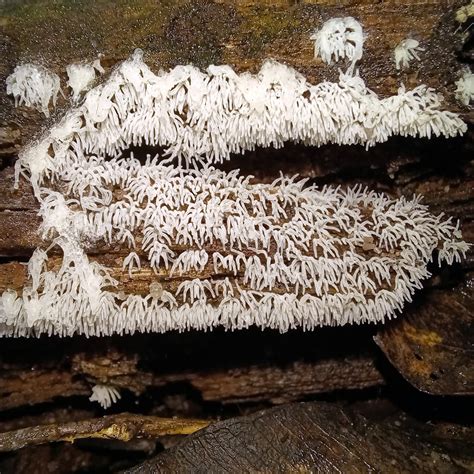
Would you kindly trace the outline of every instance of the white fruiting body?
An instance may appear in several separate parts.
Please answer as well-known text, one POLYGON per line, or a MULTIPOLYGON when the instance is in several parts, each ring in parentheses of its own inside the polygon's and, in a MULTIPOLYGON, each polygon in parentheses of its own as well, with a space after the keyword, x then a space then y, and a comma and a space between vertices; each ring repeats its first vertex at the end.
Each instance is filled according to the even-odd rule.
POLYGON ((238 75, 228 66, 210 66, 206 74, 191 66, 179 66, 168 72, 153 73, 142 60, 139 51, 114 71, 107 82, 89 91, 82 105, 73 109, 37 143, 22 152, 17 166, 29 171, 36 190, 38 180, 48 175, 53 160, 57 169, 68 168, 86 157, 109 155, 116 156, 131 146, 156 145, 163 147, 167 155, 179 158, 180 162, 189 165, 197 162, 218 163, 229 158, 232 153, 241 153, 258 147, 280 147, 289 141, 319 146, 328 143, 373 145, 387 140, 394 135, 417 137, 455 136, 466 131, 466 125, 456 114, 440 110, 441 97, 424 85, 407 92, 402 86, 397 95, 383 99, 367 88, 361 78, 342 74, 339 83, 326 82, 312 86, 295 70, 273 61, 267 61, 256 77, 246 73, 238 75))
POLYGON ((429 274, 426 267, 437 248, 440 262, 460 260, 469 246, 461 240, 459 228, 448 220, 430 214, 418 201, 396 200, 358 188, 347 190, 327 187, 319 190, 303 181, 282 177, 271 184, 251 184, 250 178, 240 177, 237 171, 227 173, 208 167, 197 170, 169 166, 149 157, 144 165, 132 157, 127 159, 85 159, 70 169, 63 169, 55 175, 55 181, 61 183, 66 197, 46 188, 41 188, 44 237, 50 236, 63 251, 63 262, 59 271, 46 270, 46 252, 37 250, 28 266, 32 283, 21 299, 11 292, 4 295, 3 309, 0 313, 1 331, 6 335, 72 334, 103 335, 153 331, 208 329, 219 326, 235 330, 253 325, 285 331, 298 326, 309 329, 319 326, 382 321, 395 315, 429 274), (124 259, 124 268, 149 267, 163 283, 154 282, 149 295, 127 294, 119 296, 113 289, 116 284, 105 268, 89 260, 84 251, 83 236, 98 243, 116 244, 122 240, 123 229, 129 230, 141 245, 124 259), (162 284, 171 277, 183 280, 172 289, 163 289, 162 284), (121 199, 110 199, 111 188, 120 189, 121 199), (188 278, 190 273, 204 276, 188 278))
POLYGON ((91 64, 81 63, 72 64, 67 66, 66 70, 68 77, 68 81, 67 85, 72 89, 72 100, 77 101, 80 97, 81 93, 89 89, 96 79, 96 71, 103 74, 104 70, 100 64, 100 60, 98 59, 91 64))
POLYGON ((418 41, 413 39, 408 38, 400 42, 397 46, 394 51, 394 57, 397 70, 403 69, 407 69, 409 66, 409 64, 413 59, 420 60, 418 53, 424 51, 424 48, 421 48, 418 41))
POLYGON ((35 108, 44 113, 45 117, 49 117, 49 104, 51 100, 54 107, 60 90, 60 77, 42 66, 28 63, 16 67, 13 73, 7 77, 6 81, 7 89, 7 94, 13 95, 15 100, 15 106, 24 105, 35 108))
POLYGON ((92 394, 89 399, 90 401, 94 401, 99 403, 103 409, 107 409, 115 403, 121 398, 120 392, 114 387, 106 385, 94 385, 92 389, 92 394))
POLYGON ((227 66, 209 67, 206 74, 188 65, 154 75, 137 53, 113 72, 109 81, 87 92, 82 105, 73 109, 41 139, 21 152, 16 169, 16 182, 21 174, 28 176, 41 206, 42 236, 51 246, 36 250, 28 265, 30 282, 21 295, 11 291, 4 292, 0 306, 0 335, 99 335, 214 328, 239 329, 253 325, 285 331, 296 326, 309 330, 319 326, 382 321, 395 315, 429 274, 426 267, 437 249, 439 262, 459 260, 467 250, 457 226, 439 216, 431 215, 419 201, 396 200, 361 189, 317 188, 284 176, 271 184, 255 184, 235 171, 226 174, 209 165, 258 146, 282 146, 287 140, 317 145, 328 142, 373 144, 395 134, 410 136, 457 135, 467 127, 455 114, 439 110, 439 96, 423 86, 382 100, 366 88, 361 78, 342 75, 340 83, 310 84, 293 69, 274 62, 266 62, 258 75, 236 74, 227 66), (89 259, 87 247, 103 243, 128 250, 121 264, 132 280, 137 270, 153 271, 156 275, 147 295, 118 291, 110 270, 89 259), (119 156, 124 149, 142 144, 157 145, 189 167, 169 166, 169 160, 124 158, 119 156), (48 252, 53 247, 62 251, 62 264, 54 270, 48 268, 48 252))
POLYGON ((457 88, 455 93, 456 97, 459 101, 465 105, 469 105, 474 99, 474 74, 470 70, 466 70, 463 75, 456 83, 457 88))
POLYGON ((344 18, 333 18, 325 22, 322 27, 311 36, 315 46, 314 53, 315 57, 320 56, 325 63, 330 64, 334 61, 337 62, 341 59, 347 58, 351 61, 350 74, 352 74, 356 62, 362 58, 364 37, 362 27, 353 17, 346 17, 344 18))

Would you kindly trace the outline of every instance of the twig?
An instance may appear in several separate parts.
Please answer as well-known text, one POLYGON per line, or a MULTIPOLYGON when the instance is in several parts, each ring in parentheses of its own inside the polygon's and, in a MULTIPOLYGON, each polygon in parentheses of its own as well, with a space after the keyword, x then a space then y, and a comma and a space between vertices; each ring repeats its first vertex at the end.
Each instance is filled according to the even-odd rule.
POLYGON ((113 439, 127 442, 136 438, 143 438, 152 439, 167 435, 184 435, 191 434, 209 425, 210 421, 191 419, 179 419, 137 415, 128 413, 119 414, 75 422, 34 426, 12 431, 0 433, 0 452, 6 452, 20 449, 26 446, 42 444, 50 442, 63 441, 73 442, 77 439, 88 438, 113 439))

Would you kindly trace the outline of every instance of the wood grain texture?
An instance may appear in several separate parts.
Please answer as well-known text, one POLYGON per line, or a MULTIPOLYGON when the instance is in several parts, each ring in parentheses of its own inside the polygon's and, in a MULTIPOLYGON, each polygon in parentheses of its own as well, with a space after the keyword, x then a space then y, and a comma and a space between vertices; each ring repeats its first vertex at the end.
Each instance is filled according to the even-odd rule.
POLYGON ((112 385, 135 400, 150 393, 164 393, 172 387, 181 386, 183 391, 198 394, 201 400, 229 405, 239 403, 266 403, 279 404, 337 390, 360 390, 384 386, 385 380, 377 365, 376 356, 370 348, 372 331, 361 328, 358 338, 353 331, 328 330, 318 334, 303 334, 296 332, 281 335, 275 332, 253 330, 231 333, 224 332, 126 336, 119 338, 110 337, 98 339, 75 338, 71 341, 54 338, 27 341, 5 340, 0 347, 0 411, 53 401, 59 402, 79 396, 89 397, 94 384, 112 385), (203 352, 203 347, 213 348, 203 352))
MULTIPOLYGON (((371 421, 349 409, 322 403, 306 403, 295 405, 288 405, 217 423, 189 437, 177 446, 126 472, 130 473, 199 472, 314 472, 417 472, 434 472, 441 473, 466 472, 474 467, 473 449, 461 453, 456 449, 449 449, 433 436, 429 441, 423 425, 402 426, 400 420, 371 421)), ((468 432, 464 434, 466 443, 473 448, 468 432)))

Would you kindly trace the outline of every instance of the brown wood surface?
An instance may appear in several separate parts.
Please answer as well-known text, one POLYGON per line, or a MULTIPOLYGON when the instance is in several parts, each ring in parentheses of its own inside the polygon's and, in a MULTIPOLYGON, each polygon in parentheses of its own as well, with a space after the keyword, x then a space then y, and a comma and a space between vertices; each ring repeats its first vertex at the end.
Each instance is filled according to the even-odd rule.
POLYGON ((435 394, 474 395, 474 275, 469 274, 465 282, 452 289, 442 291, 434 290, 420 297, 413 306, 409 308, 401 319, 394 324, 386 324, 376 335, 375 340, 390 361, 408 381, 420 390, 435 394))
POLYGON ((134 473, 200 472, 338 472, 435 472, 440 473, 467 472, 474 468, 474 449, 472 431, 451 427, 461 431, 460 442, 455 446, 445 446, 442 439, 433 427, 430 434, 423 424, 409 424, 399 419, 370 420, 353 410, 334 405, 314 403, 288 405, 217 423, 189 437, 176 447, 167 450, 156 457, 125 472, 134 473), (458 449, 464 440, 466 450, 458 449))
POLYGON ((341 334, 336 330, 328 330, 315 337, 309 333, 305 335, 255 331, 230 333, 220 331, 206 334, 194 333, 106 338, 92 338, 88 341, 76 337, 73 344, 66 340, 46 339, 25 341, 21 344, 14 340, 5 341, 0 347, 0 411, 53 401, 60 402, 74 396, 90 397, 93 384, 111 385, 135 399, 157 390, 162 392, 173 386, 181 385, 196 393, 205 401, 226 404, 263 402, 276 404, 303 399, 307 396, 339 390, 359 390, 383 386, 385 381, 376 363, 376 354, 365 349, 370 343, 371 333, 362 328, 358 339, 354 340, 352 330, 341 334), (35 359, 36 353, 42 353, 41 357, 35 359))

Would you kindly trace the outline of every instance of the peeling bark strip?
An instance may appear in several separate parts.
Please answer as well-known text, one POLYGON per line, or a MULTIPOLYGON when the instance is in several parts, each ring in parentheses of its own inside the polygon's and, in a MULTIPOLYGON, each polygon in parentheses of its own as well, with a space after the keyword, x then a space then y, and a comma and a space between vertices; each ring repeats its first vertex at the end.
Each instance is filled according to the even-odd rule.
MULTIPOLYGON (((231 366, 226 369, 215 369, 174 371, 162 374, 141 371, 136 367, 137 363, 123 359, 117 353, 114 358, 89 357, 80 354, 74 358, 73 373, 85 376, 90 381, 97 383, 107 383, 139 393, 143 392, 146 388, 163 387, 169 384, 186 382, 199 391, 203 400, 219 402, 226 404, 265 401, 280 403, 301 399, 307 395, 330 392, 334 390, 355 390, 380 386, 385 383, 382 374, 378 371, 375 361, 367 356, 349 356, 323 360, 309 361, 299 360, 282 364, 274 362, 265 364, 237 365, 231 366), (113 374, 117 368, 119 373, 113 374), (124 369, 118 369, 123 364, 124 369)), ((225 354, 220 354, 221 360, 225 354)))
POLYGON ((108 416, 100 418, 61 424, 42 425, 33 427, 29 427, 9 432, 0 433, 0 452, 6 452, 20 449, 26 446, 62 441, 71 442, 80 439, 89 438, 112 439, 128 442, 134 439, 155 439, 162 436, 179 435, 188 435, 208 426, 211 422, 200 420, 190 420, 170 419, 151 416, 145 416, 128 413, 108 416))
POLYGON ((347 358, 342 361, 334 360, 318 363, 297 362, 283 366, 243 366, 225 370, 211 370, 200 372, 179 372, 162 375, 142 372, 137 369, 124 375, 114 375, 112 367, 93 368, 94 360, 87 360, 88 371, 75 367, 73 373, 42 370, 37 374, 31 375, 31 371, 4 372, 0 379, 0 411, 29 406, 78 395, 89 397, 92 383, 103 381, 123 389, 133 391, 138 397, 148 389, 168 386, 178 383, 188 383, 201 394, 203 400, 229 404, 268 401, 275 404, 301 399, 306 396, 321 393, 328 393, 334 390, 360 390, 384 385, 385 381, 372 360, 361 358, 347 358))

